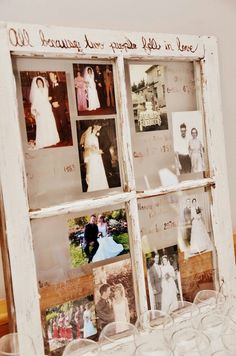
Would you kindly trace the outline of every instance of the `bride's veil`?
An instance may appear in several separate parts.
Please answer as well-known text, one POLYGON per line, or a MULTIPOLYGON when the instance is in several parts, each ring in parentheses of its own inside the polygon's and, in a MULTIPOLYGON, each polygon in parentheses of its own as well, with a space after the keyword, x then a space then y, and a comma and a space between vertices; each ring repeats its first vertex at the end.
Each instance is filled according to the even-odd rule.
POLYGON ((87 140, 88 134, 89 136, 92 132, 92 126, 89 126, 86 130, 81 136, 80 140, 80 144, 81 146, 85 146, 85 144, 87 140))
POLYGON ((89 82, 91 79, 91 77, 94 81, 94 72, 92 68, 93 67, 87 66, 89 67, 85 67, 84 72, 84 76, 83 74, 85 82, 89 82), (91 69, 91 74, 88 73, 88 69, 91 69))
POLYGON ((48 97, 48 83, 46 79, 44 77, 40 76, 37 76, 33 78, 31 84, 29 99, 32 105, 37 99, 37 97, 40 92, 47 97, 48 97), (37 80, 40 79, 43 83, 43 88, 40 90, 37 84, 37 80))

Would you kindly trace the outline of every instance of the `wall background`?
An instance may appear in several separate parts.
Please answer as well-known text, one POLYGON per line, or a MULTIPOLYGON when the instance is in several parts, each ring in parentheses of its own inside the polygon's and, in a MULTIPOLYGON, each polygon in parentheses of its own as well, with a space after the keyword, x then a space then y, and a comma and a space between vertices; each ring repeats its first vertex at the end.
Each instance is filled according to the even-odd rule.
MULTIPOLYGON (((0 0, 0 21, 23 22, 63 26, 121 30, 140 31, 181 34, 208 35, 215 35, 219 42, 219 53, 222 95, 222 103, 224 119, 226 152, 227 153, 228 175, 230 191, 233 231, 236 232, 236 183, 236 167, 235 152, 236 112, 234 87, 236 80, 236 68, 234 59, 236 55, 235 27, 236 19, 236 0, 230 0, 149 0, 144 1, 130 0, 106 0, 94 1, 68 0, 60 2, 55 0, 33 0, 0 0)), ((0 287, 0 297, 4 294, 0 287)))

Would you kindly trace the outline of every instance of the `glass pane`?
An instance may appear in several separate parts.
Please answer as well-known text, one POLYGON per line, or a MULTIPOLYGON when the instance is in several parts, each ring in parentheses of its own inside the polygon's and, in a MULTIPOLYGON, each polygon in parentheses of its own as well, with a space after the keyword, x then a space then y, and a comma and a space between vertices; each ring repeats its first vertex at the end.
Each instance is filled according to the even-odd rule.
POLYGON ((115 82, 113 66, 110 62, 79 61, 69 60, 18 58, 15 63, 15 68, 19 109, 19 116, 28 182, 28 192, 30 208, 35 209, 74 200, 114 193, 122 191, 121 184, 121 166, 120 147, 118 143, 119 129, 114 86, 115 82))
POLYGON ((211 223, 209 194, 202 189, 195 189, 190 191, 153 198, 139 200, 138 204, 142 238, 142 243, 146 269, 146 274, 150 305, 153 309, 157 308, 166 312, 179 300, 193 301, 196 294, 200 289, 214 289, 213 257, 214 245, 211 223))
POLYGON ((198 106, 200 91, 200 83, 195 80, 194 73, 194 64, 190 62, 166 62, 143 64, 130 62, 127 66, 127 74, 130 84, 129 108, 135 173, 136 187, 138 191, 175 184, 183 180, 201 178, 207 169, 206 147, 203 114, 198 106))

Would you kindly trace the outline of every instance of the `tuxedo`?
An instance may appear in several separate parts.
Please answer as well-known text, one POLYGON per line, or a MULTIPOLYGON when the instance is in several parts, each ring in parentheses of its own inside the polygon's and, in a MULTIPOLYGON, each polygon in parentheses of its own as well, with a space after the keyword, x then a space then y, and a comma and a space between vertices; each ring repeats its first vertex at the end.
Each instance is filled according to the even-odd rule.
POLYGON ((111 140, 107 132, 107 127, 102 127, 100 131, 99 132, 98 138, 99 144, 99 148, 103 151, 102 158, 109 187, 111 187, 110 181, 109 181, 111 178, 113 173, 112 162, 112 157, 110 151, 112 144, 111 140))
POLYGON ((160 265, 154 263, 149 270, 149 273, 150 283, 153 291, 155 303, 155 309, 161 310, 161 303, 162 291, 161 284, 162 280, 161 271, 160 265))
POLYGON ((89 261, 87 262, 91 262, 93 257, 95 254, 99 246, 99 244, 97 240, 98 234, 99 232, 97 224, 93 224, 90 223, 86 224, 85 229, 84 236, 86 244, 84 251, 89 261), (90 246, 92 246, 92 251, 90 251, 90 246))
POLYGON ((100 299, 96 305, 96 313, 98 320, 98 322, 97 322, 99 330, 102 330, 104 326, 105 326, 109 323, 114 321, 114 314, 111 302, 109 299, 105 299, 101 298, 100 299))
POLYGON ((52 108, 56 122, 58 132, 60 137, 60 141, 64 141, 71 137, 67 137, 68 135, 68 124, 66 114, 66 106, 65 102, 66 100, 66 88, 64 84, 60 82, 56 82, 58 83, 51 83, 49 87, 49 97, 51 97, 50 103, 52 104, 52 108), (60 105, 57 107, 53 107, 53 103, 55 103, 56 102, 60 105))
POLYGON ((184 210, 184 214, 185 230, 185 238, 190 244, 191 236, 191 227, 192 223, 191 214, 191 208, 185 207, 184 210))
POLYGON ((96 85, 96 87, 100 104, 101 108, 105 108, 106 106, 106 102, 105 85, 104 80, 102 72, 98 71, 95 68, 94 73, 94 78, 96 85))

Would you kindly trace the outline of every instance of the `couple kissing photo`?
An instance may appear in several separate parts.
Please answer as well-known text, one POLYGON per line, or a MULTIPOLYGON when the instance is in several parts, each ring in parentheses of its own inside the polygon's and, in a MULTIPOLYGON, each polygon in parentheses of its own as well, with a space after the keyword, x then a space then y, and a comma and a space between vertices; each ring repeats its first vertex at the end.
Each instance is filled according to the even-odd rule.
POLYGON ((136 319, 136 315, 134 295, 132 274, 131 263, 130 259, 125 259, 120 261, 93 269, 94 281, 95 288, 94 292, 94 296, 98 333, 110 322, 118 322, 116 326, 116 332, 121 332, 126 330, 122 324, 118 323, 123 322, 134 323, 136 319))
POLYGON ((96 262, 115 257, 119 255, 127 254, 129 251, 129 243, 127 223, 126 218, 126 214, 124 209, 114 210, 115 211, 106 212, 97 215, 93 214, 89 216, 75 218, 68 221, 69 231, 69 245, 71 260, 72 267, 78 267, 87 263, 96 262))

